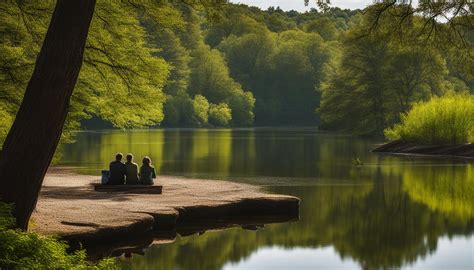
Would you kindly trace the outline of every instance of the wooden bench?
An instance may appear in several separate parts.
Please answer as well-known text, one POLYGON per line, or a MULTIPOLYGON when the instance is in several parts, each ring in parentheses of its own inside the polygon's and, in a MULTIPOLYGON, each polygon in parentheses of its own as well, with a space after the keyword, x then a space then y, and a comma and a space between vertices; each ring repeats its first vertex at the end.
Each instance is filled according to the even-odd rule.
POLYGON ((94 186, 94 190, 100 192, 120 192, 138 194, 162 194, 162 190, 163 186, 161 185, 111 185, 93 184, 94 186))

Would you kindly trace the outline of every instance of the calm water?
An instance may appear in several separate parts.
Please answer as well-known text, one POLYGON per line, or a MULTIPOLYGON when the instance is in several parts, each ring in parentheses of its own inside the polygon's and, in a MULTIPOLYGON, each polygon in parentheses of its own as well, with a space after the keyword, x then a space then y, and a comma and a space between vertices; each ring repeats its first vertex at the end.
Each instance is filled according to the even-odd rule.
POLYGON ((77 143, 64 147, 61 165, 80 166, 79 172, 98 175, 100 169, 105 168, 116 152, 132 152, 139 158, 149 155, 160 174, 177 175, 243 182, 262 186, 269 191, 297 196, 302 199, 299 222, 267 225, 257 232, 236 228, 220 231, 211 231, 199 236, 178 237, 173 243, 153 246, 145 251, 145 256, 135 255, 125 266, 135 269, 352 269, 400 268, 405 269, 474 269, 474 164, 457 161, 386 156, 369 153, 378 141, 321 133, 311 129, 247 129, 243 130, 166 130, 86 132, 78 134, 77 143), (362 166, 353 166, 355 157, 362 161, 362 166))

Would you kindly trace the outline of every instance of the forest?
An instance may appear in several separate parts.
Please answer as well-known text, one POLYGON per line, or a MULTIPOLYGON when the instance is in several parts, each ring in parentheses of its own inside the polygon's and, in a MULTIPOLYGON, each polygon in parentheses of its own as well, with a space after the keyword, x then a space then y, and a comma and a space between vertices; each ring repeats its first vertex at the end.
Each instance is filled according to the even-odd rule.
MULTIPOLYGON (((359 10, 345 10, 335 7, 302 13, 272 8, 262 10, 244 5, 229 4, 220 8, 218 15, 181 4, 164 4, 148 6, 146 10, 122 3, 106 3, 98 2, 96 8, 86 46, 83 65, 74 91, 62 141, 72 140, 71 132, 82 128, 191 127, 298 126, 318 126, 323 130, 332 130, 361 135, 382 135, 384 129, 400 122, 400 114, 408 111, 414 103, 450 93, 474 93, 472 45, 473 35, 471 28, 460 28, 465 46, 452 46, 452 40, 441 30, 450 26, 436 22, 438 30, 432 34, 421 17, 413 15, 403 22, 395 21, 387 14, 380 16, 376 28, 372 25, 375 14, 359 10)), ((53 9, 52 2, 26 2, 21 5, 1 4, 0 8, 7 16, 1 16, 0 79, 0 140, 4 140, 20 104, 53 9)))

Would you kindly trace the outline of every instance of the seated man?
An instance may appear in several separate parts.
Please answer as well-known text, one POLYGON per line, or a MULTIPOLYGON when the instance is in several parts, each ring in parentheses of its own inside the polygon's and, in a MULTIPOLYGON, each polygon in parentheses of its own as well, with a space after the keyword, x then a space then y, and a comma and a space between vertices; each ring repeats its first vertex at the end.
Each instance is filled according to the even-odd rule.
POLYGON ((129 185, 138 185, 139 183, 138 170, 138 166, 137 164, 133 162, 133 155, 128 153, 126 157, 127 161, 125 164, 126 168, 126 184, 129 185))
POLYGON ((117 153, 119 154, 116 154, 116 160, 110 163, 109 168, 109 179, 108 184, 113 185, 121 185, 125 184, 125 177, 126 171, 125 164, 121 162, 123 156, 121 153, 117 153))

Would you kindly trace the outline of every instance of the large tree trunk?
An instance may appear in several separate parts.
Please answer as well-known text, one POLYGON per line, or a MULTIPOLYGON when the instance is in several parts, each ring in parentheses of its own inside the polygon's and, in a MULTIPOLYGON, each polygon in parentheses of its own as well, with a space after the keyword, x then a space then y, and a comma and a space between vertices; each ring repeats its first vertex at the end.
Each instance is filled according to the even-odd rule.
POLYGON ((14 215, 17 221, 17 226, 22 229, 27 229, 29 219, 35 207, 44 177, 57 147, 68 111, 70 99, 82 64, 84 48, 95 5, 96 0, 58 0, 42 47, 36 62, 35 68, 26 90, 24 98, 12 127, 4 143, 0 158, 0 199, 7 202, 13 202, 15 206, 14 215))

